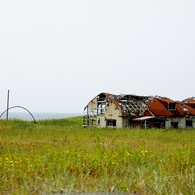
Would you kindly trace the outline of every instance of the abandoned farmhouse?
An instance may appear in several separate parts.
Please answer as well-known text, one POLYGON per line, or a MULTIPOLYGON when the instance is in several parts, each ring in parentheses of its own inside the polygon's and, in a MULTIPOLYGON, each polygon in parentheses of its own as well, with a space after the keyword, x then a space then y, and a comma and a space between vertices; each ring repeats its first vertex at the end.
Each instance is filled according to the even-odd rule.
POLYGON ((168 98, 159 96, 151 96, 123 95, 115 95, 107 93, 101 93, 91 100, 84 109, 87 112, 83 119, 83 127, 115 127, 119 128, 123 127, 142 128, 146 129, 149 128, 171 128, 169 127, 178 128, 195 128, 195 97, 189 98, 182 101, 174 101, 168 98))

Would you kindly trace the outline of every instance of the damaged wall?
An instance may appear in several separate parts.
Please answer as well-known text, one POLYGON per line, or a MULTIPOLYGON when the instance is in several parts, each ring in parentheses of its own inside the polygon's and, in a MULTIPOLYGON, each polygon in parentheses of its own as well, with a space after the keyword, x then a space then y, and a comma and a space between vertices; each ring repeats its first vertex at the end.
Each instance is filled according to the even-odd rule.
POLYGON ((172 127, 180 129, 185 128, 195 128, 195 119, 193 118, 177 117, 173 117, 175 118, 168 118, 165 124, 165 128, 169 128, 172 127))
POLYGON ((141 128, 145 127, 150 128, 154 127, 157 128, 167 128, 171 127, 178 128, 195 128, 195 109, 189 106, 187 103, 192 102, 185 100, 185 102, 174 101, 168 98, 159 96, 147 96, 125 95, 114 95, 106 93, 101 93, 91 100, 84 109, 88 113, 84 118, 83 126, 86 127, 94 126, 97 127, 118 127, 116 128, 125 127, 134 127, 141 128), (144 117, 150 117, 146 119, 144 117))

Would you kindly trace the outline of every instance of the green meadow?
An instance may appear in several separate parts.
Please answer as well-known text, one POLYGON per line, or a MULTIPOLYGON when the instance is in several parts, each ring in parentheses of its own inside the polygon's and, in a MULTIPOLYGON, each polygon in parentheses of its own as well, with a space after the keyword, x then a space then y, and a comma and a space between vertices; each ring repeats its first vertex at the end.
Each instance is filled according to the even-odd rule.
POLYGON ((134 194, 135 193, 143 195, 172 195, 170 194, 187 195, 195 194, 195 129, 185 129, 181 130, 167 129, 152 129, 148 130, 105 128, 101 129, 93 128, 82 128, 82 117, 75 117, 64 119, 39 121, 37 125, 32 122, 18 120, 0 121, 0 194, 45 194, 68 193, 96 193, 94 192, 134 194))

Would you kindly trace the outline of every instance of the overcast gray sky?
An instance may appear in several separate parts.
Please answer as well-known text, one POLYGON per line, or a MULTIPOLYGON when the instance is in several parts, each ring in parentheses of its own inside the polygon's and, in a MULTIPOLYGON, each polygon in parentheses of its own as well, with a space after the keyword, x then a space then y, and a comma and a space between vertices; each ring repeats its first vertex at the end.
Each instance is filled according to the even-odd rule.
POLYGON ((159 95, 168 97, 174 100, 181 100, 195 95, 194 85, 195 81, 195 0, 189 0, 65 0, 35 0, 31 1, 21 0, 0 0, 0 79, 1 83, 0 92, 0 112, 6 109, 7 90, 10 89, 10 106, 21 105, 33 112, 82 112, 86 104, 99 93, 104 92, 116 94, 159 95))

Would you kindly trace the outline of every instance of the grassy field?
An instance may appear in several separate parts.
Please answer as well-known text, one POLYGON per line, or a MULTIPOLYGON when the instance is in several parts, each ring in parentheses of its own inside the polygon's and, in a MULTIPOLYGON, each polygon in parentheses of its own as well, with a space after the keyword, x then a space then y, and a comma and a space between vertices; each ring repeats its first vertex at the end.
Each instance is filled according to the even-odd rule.
POLYGON ((113 193, 137 193, 145 195, 151 195, 155 194, 164 195, 164 194, 171 195, 188 195, 195 194, 195 130, 165 130, 153 129, 147 130, 125 129, 110 129, 82 128, 82 116, 66 119, 39 121, 37 125, 31 122, 17 120, 7 121, 0 121, 0 194, 41 194, 64 193, 81 193, 85 192, 90 193, 98 192, 113 193))

